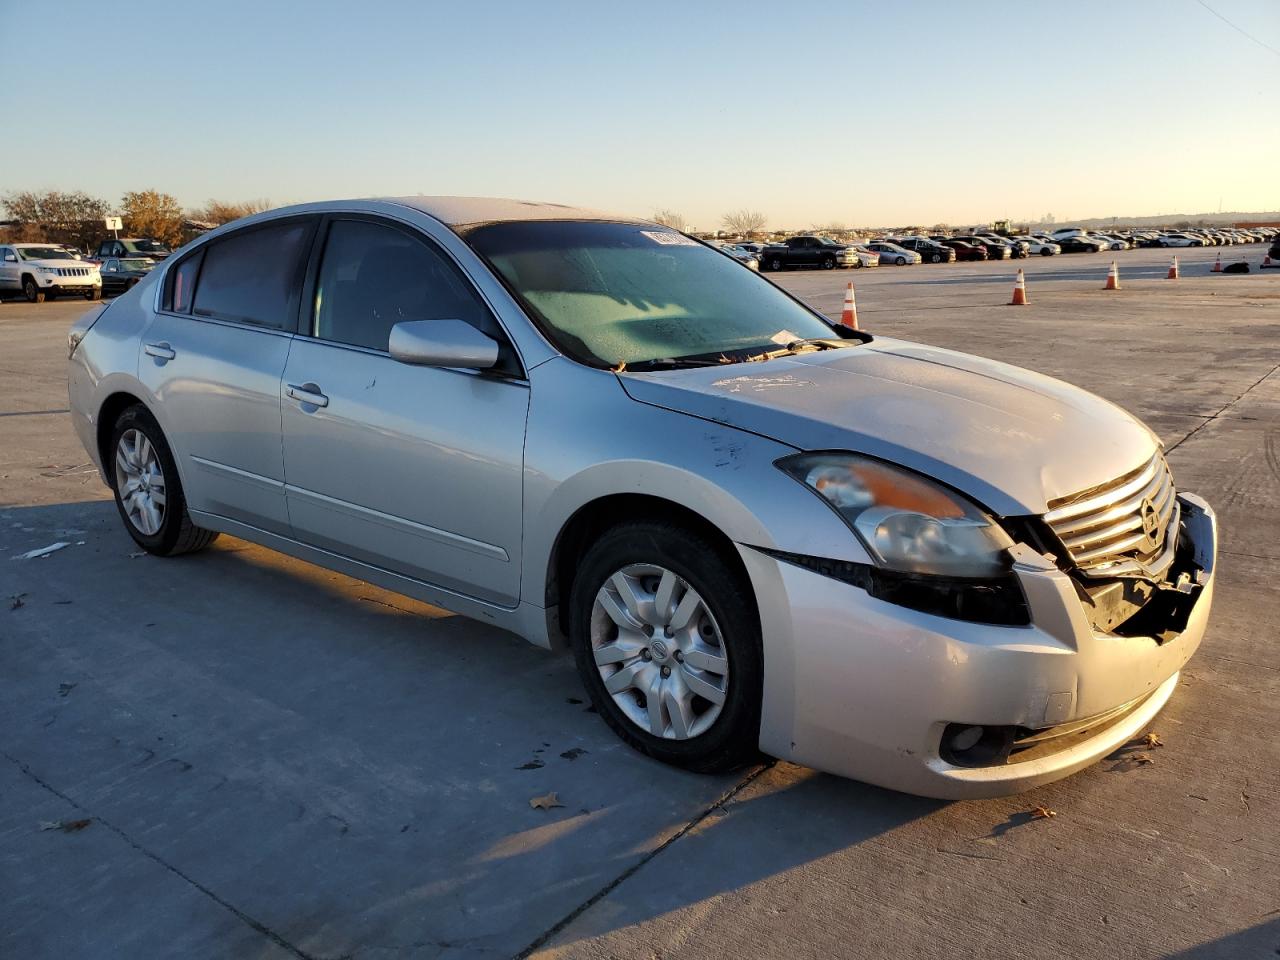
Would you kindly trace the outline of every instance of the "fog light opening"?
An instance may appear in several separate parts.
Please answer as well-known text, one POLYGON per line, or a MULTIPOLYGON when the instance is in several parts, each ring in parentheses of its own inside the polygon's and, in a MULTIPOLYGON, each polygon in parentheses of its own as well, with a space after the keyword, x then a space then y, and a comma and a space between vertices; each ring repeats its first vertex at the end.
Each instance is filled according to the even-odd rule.
POLYGON ((1007 761, 1016 733, 1016 728, 1012 726, 986 726, 969 724, 951 723, 946 726, 942 735, 939 752, 942 759, 955 766, 973 767, 1003 764, 1007 761))

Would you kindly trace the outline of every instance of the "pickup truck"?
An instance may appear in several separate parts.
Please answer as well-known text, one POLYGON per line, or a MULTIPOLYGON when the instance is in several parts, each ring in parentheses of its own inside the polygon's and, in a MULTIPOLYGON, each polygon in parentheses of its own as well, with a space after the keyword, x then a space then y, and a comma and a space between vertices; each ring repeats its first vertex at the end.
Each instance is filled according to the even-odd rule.
POLYGON ((833 269, 837 267, 858 267, 863 264, 856 251, 848 246, 823 237, 804 235, 789 238, 780 244, 768 244, 760 253, 760 270, 780 270, 790 267, 819 267, 823 269, 833 269))

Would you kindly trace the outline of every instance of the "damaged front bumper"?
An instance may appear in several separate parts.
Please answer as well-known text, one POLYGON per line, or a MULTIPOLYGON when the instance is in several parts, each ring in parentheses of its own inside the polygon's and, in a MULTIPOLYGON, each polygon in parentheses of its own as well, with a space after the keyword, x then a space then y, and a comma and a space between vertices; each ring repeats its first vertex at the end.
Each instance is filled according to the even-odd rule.
POLYGON ((1093 763, 1143 731, 1171 696, 1181 669, 1201 643, 1212 602, 1217 545, 1216 520, 1210 506, 1194 494, 1180 494, 1182 545, 1170 580, 1133 615, 1111 629, 1076 579, 1030 548, 1016 548, 1013 571, 1026 598, 1031 622, 1023 627, 966 622, 902 607, 873 597, 864 590, 745 547, 741 552, 757 591, 764 633, 765 683, 760 744, 765 752, 822 770, 918 794, 950 799, 1008 794, 1056 780, 1093 763))

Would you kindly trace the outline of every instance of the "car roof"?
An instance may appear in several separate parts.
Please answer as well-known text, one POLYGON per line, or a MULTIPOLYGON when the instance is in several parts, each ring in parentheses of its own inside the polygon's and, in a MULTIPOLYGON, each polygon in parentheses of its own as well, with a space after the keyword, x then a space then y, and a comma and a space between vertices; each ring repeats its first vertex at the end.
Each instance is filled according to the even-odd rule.
POLYGON ((539 202, 500 198, 437 196, 381 197, 387 202, 396 203, 419 210, 452 227, 457 227, 481 223, 509 221, 558 220, 589 220, 646 223, 650 222, 638 218, 619 215, 592 209, 547 202, 539 202))

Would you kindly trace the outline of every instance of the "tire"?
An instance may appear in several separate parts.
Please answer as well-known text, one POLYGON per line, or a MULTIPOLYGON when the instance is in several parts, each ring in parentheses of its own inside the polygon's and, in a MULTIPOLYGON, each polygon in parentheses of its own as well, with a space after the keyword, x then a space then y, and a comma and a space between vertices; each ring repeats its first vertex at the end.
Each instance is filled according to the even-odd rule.
POLYGON ((97 301, 101 300, 103 295, 101 287, 95 287, 88 290, 85 295, 85 299, 91 301, 97 301))
POLYGON ((834 257, 826 257, 822 260, 821 265, 822 269, 829 270, 834 269, 835 265, 836 265, 834 257))
POLYGON ((907 264, 906 258, 903 256, 898 256, 895 261, 896 265, 902 266, 907 264))
POLYGON ((855 257, 852 267, 855 269, 859 269, 863 267, 863 263, 860 257, 855 257))
POLYGON ((22 288, 25 298, 30 303, 43 303, 46 298, 45 291, 41 290, 31 276, 24 276, 22 282, 22 288))
POLYGON ((136 543, 150 554, 171 557, 204 549, 218 537, 218 533, 195 526, 189 515, 175 461, 157 421, 144 406, 136 405, 123 410, 113 426, 106 467, 122 522, 136 543), (141 492, 153 509, 145 510, 136 506, 126 507, 121 490, 129 481, 130 467, 141 467, 145 464, 151 468, 138 470, 146 476, 141 492), (153 499, 158 492, 164 498, 157 504, 153 499), (139 446, 138 437, 145 438, 146 446, 139 446), (138 519, 130 515, 133 509, 138 509, 138 519), (130 457, 127 452, 131 448, 135 455, 130 457))
POLYGON ((1040 254, 1042 256, 1051 256, 1053 251, 1046 247, 1041 249, 1040 254))
POLYGON ((935 252, 931 256, 931 262, 936 264, 942 261, 941 255, 935 252))
POLYGON ((728 561, 716 544, 702 535, 663 521, 637 521, 612 528, 594 543, 582 559, 570 594, 569 635, 578 669, 596 711, 624 742, 652 758, 697 772, 718 774, 757 760, 763 675, 760 627, 749 583, 728 561), (640 632, 640 620, 625 611, 621 591, 615 587, 621 577, 645 598, 636 608, 649 611, 653 622, 672 621, 670 615, 653 613, 658 585, 673 577, 667 608, 677 616, 691 591, 700 602, 682 630, 660 635, 640 632), (602 668, 646 688, 650 682, 663 684, 657 719, 665 736, 652 733, 654 718, 647 695, 631 686, 618 686, 617 700, 607 687, 602 668), (727 666, 723 675, 698 669, 682 658, 684 648, 706 660, 710 649, 727 666), (597 665, 597 649, 643 651, 597 665), (685 679, 722 696, 721 704, 700 697, 685 679), (669 708, 668 699, 688 694, 691 703, 684 712, 669 708), (684 736, 677 732, 677 716, 689 713, 684 736), (600 599, 609 595, 612 612, 600 599), (617 624, 626 621, 625 638, 617 624), (700 714, 694 711, 698 703, 706 705, 700 714))
POLYGON ((769 269, 773 271, 780 271, 783 267, 781 259, 775 257, 769 261, 770 264, 769 269))

